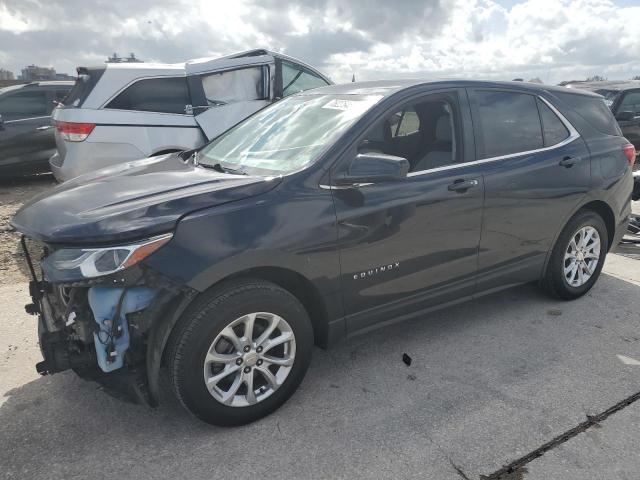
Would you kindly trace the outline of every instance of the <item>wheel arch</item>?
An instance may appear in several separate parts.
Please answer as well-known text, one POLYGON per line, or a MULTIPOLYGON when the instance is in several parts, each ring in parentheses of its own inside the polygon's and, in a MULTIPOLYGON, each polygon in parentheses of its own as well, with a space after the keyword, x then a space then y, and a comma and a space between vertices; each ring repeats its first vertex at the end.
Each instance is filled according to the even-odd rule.
POLYGON ((579 211, 589 210, 599 214, 603 219, 607 229, 608 243, 608 252, 612 248, 615 235, 616 226, 615 221, 615 216, 611 207, 605 202, 601 200, 594 200, 584 205, 576 212, 572 215, 572 219, 579 211))
POLYGON ((547 270, 549 260, 560 235, 568 223, 577 215, 583 211, 592 211, 600 215, 603 219, 607 228, 608 244, 608 251, 611 250, 615 233, 615 216, 611 207, 608 203, 599 199, 591 200, 577 207, 564 221, 556 233, 551 243, 547 253, 541 275, 543 276, 547 270))
POLYGON ((160 387, 159 382, 160 369, 169 338, 182 314, 199 298, 210 290, 230 281, 235 281, 243 279, 258 279, 271 282, 281 287, 296 297, 302 304, 311 319, 315 344, 325 348, 330 341, 328 306, 318 288, 308 278, 297 272, 286 268, 271 266, 249 268, 230 274, 216 281, 205 290, 199 292, 190 289, 188 294, 183 293, 176 295, 168 305, 164 314, 154 324, 149 333, 146 360, 150 400, 150 405, 158 405, 160 387))
POLYGON ((325 346, 328 341, 328 313, 324 298, 314 284, 302 274, 286 268, 273 266, 263 266, 251 268, 234 273, 222 279, 212 286, 216 286, 224 282, 246 278, 251 279, 259 279, 272 282, 290 293, 300 301, 307 312, 312 324, 315 345, 325 346))

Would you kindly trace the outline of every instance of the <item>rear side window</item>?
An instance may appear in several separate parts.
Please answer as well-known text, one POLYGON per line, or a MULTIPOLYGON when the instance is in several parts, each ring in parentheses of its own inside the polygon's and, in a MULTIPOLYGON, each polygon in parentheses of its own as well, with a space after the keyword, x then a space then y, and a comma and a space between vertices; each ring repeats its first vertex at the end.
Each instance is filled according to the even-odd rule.
POLYGON ((0 113, 4 120, 15 120, 42 116, 46 116, 50 114, 49 102, 47 100, 47 93, 44 91, 30 90, 32 91, 21 91, 10 93, 0 98, 0 113))
POLYGON ((540 148, 544 146, 541 124, 535 97, 527 94, 499 91, 476 91, 475 95, 479 119, 480 158, 489 158, 533 150, 540 148))
POLYGON ((159 78, 140 80, 128 87, 106 106, 107 109, 114 109, 166 113, 185 114, 185 108, 187 104, 190 104, 186 80, 186 77, 174 77, 170 78, 159 78))
POLYGON ((306 70, 300 66, 284 61, 282 63, 282 74, 283 96, 287 96, 302 91, 328 85, 326 81, 320 77, 306 70))
POLYGON ((542 101, 538 99, 538 106, 542 122, 544 142, 544 146, 547 147, 555 145, 569 137, 569 132, 558 116, 542 101))
POLYGON ((622 136, 621 131, 611 111, 602 98, 566 93, 553 93, 573 109, 594 128, 602 133, 609 135, 622 136))
POLYGON ((201 77, 203 88, 208 106, 216 106, 243 101, 265 99, 264 84, 263 67, 252 67, 205 75, 201 77))

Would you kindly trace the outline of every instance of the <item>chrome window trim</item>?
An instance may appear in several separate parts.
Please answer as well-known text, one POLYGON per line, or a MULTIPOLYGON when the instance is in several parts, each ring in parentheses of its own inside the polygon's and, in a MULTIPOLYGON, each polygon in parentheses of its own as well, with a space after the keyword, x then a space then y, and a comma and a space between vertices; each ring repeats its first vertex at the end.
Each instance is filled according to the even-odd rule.
POLYGON ((46 119, 51 117, 51 115, 45 115, 45 116, 25 117, 25 118, 10 120, 6 120, 2 123, 6 124, 9 124, 28 121, 36 120, 41 119, 46 119))
POLYGON ((561 121, 569 132, 569 136, 562 141, 551 146, 547 147, 504 155, 449 165, 426 170, 408 173, 407 178, 415 176, 419 176, 428 173, 443 171, 474 165, 476 165, 514 158, 552 150, 566 145, 573 142, 580 137, 579 133, 567 119, 547 100, 539 95, 534 96, 544 102, 561 121))

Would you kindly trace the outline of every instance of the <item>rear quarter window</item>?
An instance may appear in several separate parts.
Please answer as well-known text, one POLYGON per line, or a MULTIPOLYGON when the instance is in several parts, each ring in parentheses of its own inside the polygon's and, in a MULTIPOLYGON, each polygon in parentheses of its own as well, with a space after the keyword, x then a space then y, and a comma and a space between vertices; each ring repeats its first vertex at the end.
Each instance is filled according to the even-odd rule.
POLYGON ((112 109, 154 112, 180 114, 185 114, 186 105, 191 103, 189 99, 186 77, 171 77, 169 78, 162 78, 146 79, 140 80, 128 87, 109 103, 105 108, 112 109))
POLYGON ((621 136, 622 133, 610 109, 606 104, 603 98, 575 94, 554 92, 561 100, 569 106, 585 120, 595 129, 604 134, 608 135, 621 136))
POLYGON ((538 100, 538 107, 542 122, 544 141, 545 147, 553 146, 558 144, 570 136, 570 134, 564 124, 556 114, 547 106, 545 102, 538 100))
POLYGON ((82 67, 78 69, 78 76, 73 87, 70 90, 61 100, 64 107, 71 108, 77 108, 81 107, 105 71, 105 67, 91 68, 82 67))

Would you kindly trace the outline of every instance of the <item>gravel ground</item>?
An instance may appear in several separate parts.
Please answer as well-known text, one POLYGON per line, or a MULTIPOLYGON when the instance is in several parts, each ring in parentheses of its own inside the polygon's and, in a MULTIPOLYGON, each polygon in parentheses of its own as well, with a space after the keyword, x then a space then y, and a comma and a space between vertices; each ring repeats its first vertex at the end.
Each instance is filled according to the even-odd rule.
MULTIPOLYGON (((21 205, 32 197, 54 186, 56 182, 51 175, 41 175, 28 178, 0 183, 0 285, 28 281, 28 273, 24 267, 23 256, 19 244, 20 235, 10 230, 9 222, 21 205)), ((0 299, 3 304, 5 299, 0 299)))

